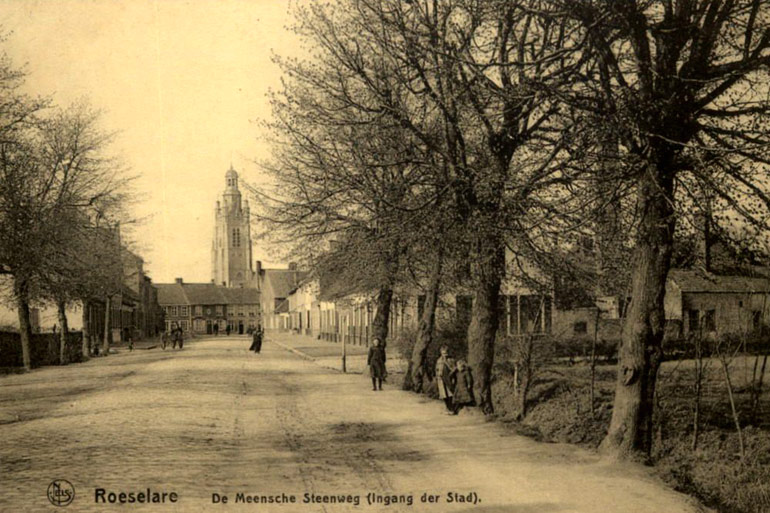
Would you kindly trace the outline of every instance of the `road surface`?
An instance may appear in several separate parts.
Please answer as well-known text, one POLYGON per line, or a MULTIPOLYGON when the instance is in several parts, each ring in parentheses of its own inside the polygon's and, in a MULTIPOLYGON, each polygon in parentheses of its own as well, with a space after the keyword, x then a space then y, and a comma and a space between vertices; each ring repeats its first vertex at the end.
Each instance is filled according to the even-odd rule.
POLYGON ((291 512, 404 511, 497 513, 598 512, 684 512, 697 510, 684 496, 674 493, 636 467, 602 463, 590 453, 571 446, 540 443, 515 435, 471 412, 454 417, 443 415, 443 404, 390 387, 375 393, 364 375, 345 375, 316 365, 267 340, 260 355, 249 353, 247 337, 221 337, 195 340, 180 351, 145 350, 99 358, 80 365, 39 369, 24 375, 0 376, 0 512, 37 511, 291 512), (69 486, 61 480, 71 483, 75 498, 67 507, 54 507, 47 494, 60 503, 67 503, 69 486), (55 479, 59 488, 48 488, 55 479))

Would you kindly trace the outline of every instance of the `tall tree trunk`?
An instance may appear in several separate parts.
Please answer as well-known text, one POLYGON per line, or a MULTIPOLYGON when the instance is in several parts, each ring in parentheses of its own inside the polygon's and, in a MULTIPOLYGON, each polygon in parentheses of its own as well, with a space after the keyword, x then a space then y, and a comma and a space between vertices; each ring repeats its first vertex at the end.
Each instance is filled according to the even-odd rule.
POLYGON ((418 393, 422 391, 423 381, 425 375, 427 351, 433 339, 435 324, 435 317, 440 287, 443 255, 440 248, 431 270, 430 280, 423 307, 423 312, 419 321, 416 339, 413 349, 407 373, 404 380, 405 389, 412 390, 418 393))
POLYGON ((480 407, 486 415, 494 412, 491 395, 491 378, 494 355, 494 345, 499 323, 499 297, 502 278, 505 271, 504 244, 499 234, 494 230, 476 230, 471 262, 475 294, 471 314, 471 320, 468 330, 468 358, 474 379, 474 394, 478 401, 480 407))
POLYGON ((81 357, 82 361, 88 360, 90 356, 90 347, 89 343, 90 331, 90 303, 86 300, 82 300, 82 326, 81 357))
POLYGON ((28 371, 31 370, 31 352, 30 348, 32 329, 31 330, 29 299, 29 285, 25 278, 14 278, 14 290, 16 298, 19 323, 19 329, 22 353, 22 361, 24 369, 28 371))
POLYGON ((645 459, 649 457, 652 443, 652 424, 656 379, 662 355, 661 345, 664 333, 664 300, 665 288, 672 250, 675 221, 673 209, 673 180, 659 171, 666 168, 650 166, 640 185, 639 194, 641 217, 632 278, 632 298, 628 313, 623 325, 613 412, 609 430, 600 448, 606 455, 616 458, 645 459))
POLYGON ((67 354, 67 339, 69 330, 66 312, 66 304, 62 301, 58 301, 57 304, 58 317, 60 329, 59 336, 59 361, 60 365, 64 365, 68 363, 67 354))
POLYGON ((393 290, 391 286, 383 286, 378 290, 376 301, 376 311, 375 316, 372 322, 372 334, 373 338, 378 338, 381 342, 382 347, 386 345, 389 328, 389 321, 391 305, 393 294, 393 290))
POLYGON ((103 339, 102 350, 103 356, 108 356, 110 347, 111 329, 110 323, 111 319, 111 297, 108 295, 105 300, 105 321, 103 339))

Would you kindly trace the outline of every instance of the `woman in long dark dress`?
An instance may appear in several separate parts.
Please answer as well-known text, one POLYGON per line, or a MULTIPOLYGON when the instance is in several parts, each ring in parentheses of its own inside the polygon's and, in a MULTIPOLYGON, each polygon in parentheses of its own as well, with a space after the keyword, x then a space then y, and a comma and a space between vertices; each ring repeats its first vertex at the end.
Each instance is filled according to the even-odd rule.
POLYGON ((375 338, 372 345, 369 350, 367 362, 370 368, 370 373, 372 381, 373 390, 382 390, 382 381, 385 374, 385 353, 382 347, 379 339, 375 338))
POLYGON ((457 361, 455 377, 455 386, 453 394, 453 413, 457 414, 459 410, 466 406, 471 406, 475 405, 475 399, 473 393, 473 380, 470 368, 464 360, 461 359, 457 361))
POLYGON ((262 344, 263 332, 261 325, 260 325, 253 331, 253 341, 250 349, 256 353, 260 353, 262 344))

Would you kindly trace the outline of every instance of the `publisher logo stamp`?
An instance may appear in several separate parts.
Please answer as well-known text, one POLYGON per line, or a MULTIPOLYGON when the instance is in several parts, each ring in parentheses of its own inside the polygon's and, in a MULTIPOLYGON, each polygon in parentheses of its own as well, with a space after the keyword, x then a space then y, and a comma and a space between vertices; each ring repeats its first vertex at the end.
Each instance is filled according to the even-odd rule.
POLYGON ((68 506, 74 500, 75 492, 73 485, 68 480, 58 479, 50 483, 47 490, 47 496, 52 505, 63 507, 68 506))

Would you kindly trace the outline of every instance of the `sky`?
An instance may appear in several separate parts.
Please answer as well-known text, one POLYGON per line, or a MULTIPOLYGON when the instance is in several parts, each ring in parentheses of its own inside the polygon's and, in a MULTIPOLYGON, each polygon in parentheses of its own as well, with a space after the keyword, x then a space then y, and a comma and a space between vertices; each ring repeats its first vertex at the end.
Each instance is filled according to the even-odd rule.
MULTIPOLYGON (((94 108, 102 110, 104 130, 118 132, 112 150, 130 169, 138 198, 132 215, 144 221, 128 231, 139 254, 144 258, 146 270, 156 284, 182 277, 187 281, 210 281, 211 271, 210 255, 215 203, 225 186, 224 175, 231 163, 247 183, 264 181, 255 162, 267 156, 270 149, 261 136, 257 121, 270 117, 266 92, 280 86, 280 72, 270 58, 274 54, 298 56, 297 40, 285 27, 291 23, 289 0, 0 0, 0 27, 9 34, 1 47, 14 63, 27 71, 25 91, 50 97, 59 106, 86 98, 94 108)), ((269 262, 275 254, 257 242, 254 246, 254 258, 269 262)))

